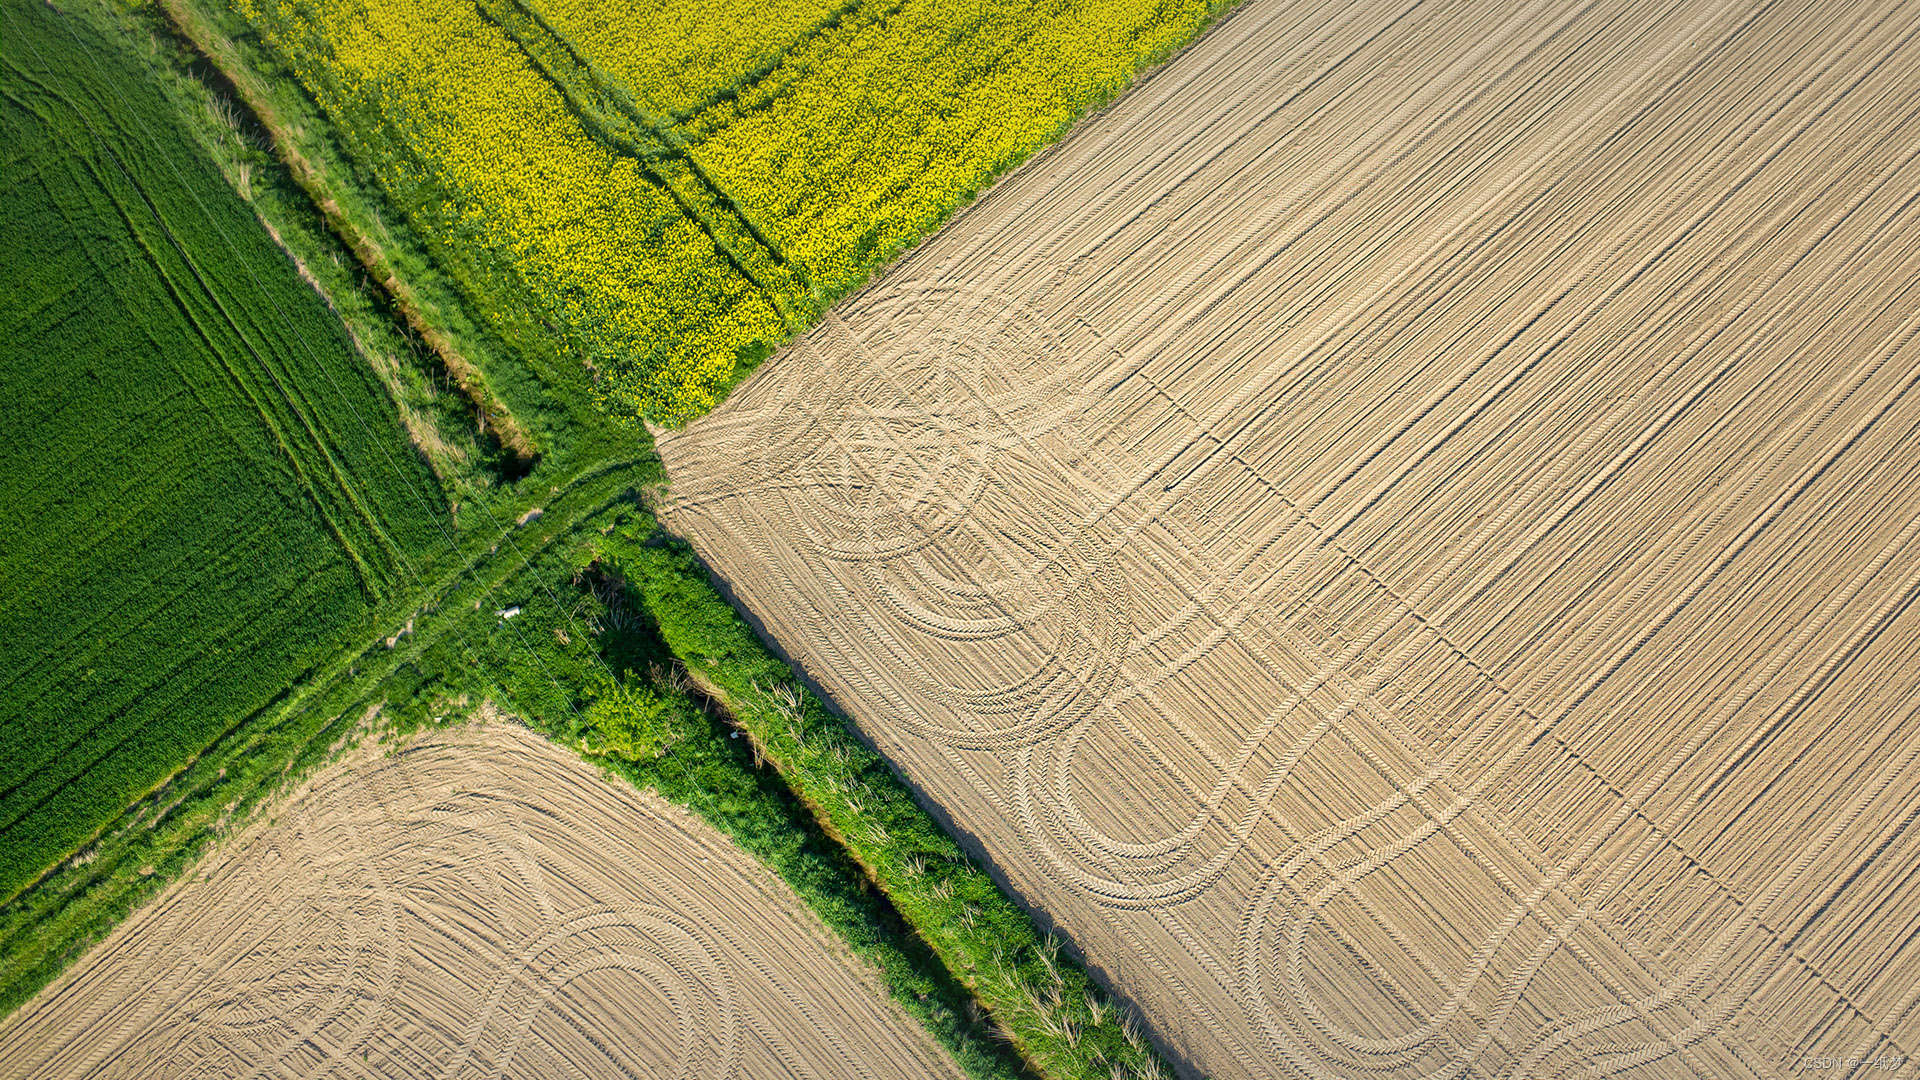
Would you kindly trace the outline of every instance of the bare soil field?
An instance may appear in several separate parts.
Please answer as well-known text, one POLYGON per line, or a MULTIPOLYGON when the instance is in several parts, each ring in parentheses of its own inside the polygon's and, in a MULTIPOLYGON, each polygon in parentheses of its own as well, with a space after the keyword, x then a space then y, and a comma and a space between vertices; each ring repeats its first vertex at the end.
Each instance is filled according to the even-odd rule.
POLYGON ((659 441, 673 484, 667 522, 688 536, 767 631, 1149 1022, 1182 1066, 1217 1077, 1740 1077, 1920 1075, 1920 606, 1920 5, 1897 3, 1252 0, 1207 37, 993 192, 756 373, 719 411, 659 441))
POLYGON ((454 730, 414 741, 390 757, 363 750, 324 771, 282 808, 130 921, 0 1026, 0 1076, 23 1078, 440 1077, 959 1077, 933 1039, 903 1014, 790 890, 711 828, 658 798, 607 780, 573 754, 522 728, 502 724, 454 730))

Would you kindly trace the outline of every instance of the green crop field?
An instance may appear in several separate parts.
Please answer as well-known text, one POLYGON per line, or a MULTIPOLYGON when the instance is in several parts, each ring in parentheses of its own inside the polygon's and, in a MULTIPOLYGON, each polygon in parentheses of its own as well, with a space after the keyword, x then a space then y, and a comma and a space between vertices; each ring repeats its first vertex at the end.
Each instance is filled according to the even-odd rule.
POLYGON ((271 704, 351 641, 370 637, 381 613, 405 601, 423 563, 445 545, 436 532, 447 501, 402 429, 393 406, 326 306, 182 129, 178 117, 132 57, 43 3, 1 4, 0 156, 0 350, 0 598, 0 898, 12 896, 235 725, 271 704))

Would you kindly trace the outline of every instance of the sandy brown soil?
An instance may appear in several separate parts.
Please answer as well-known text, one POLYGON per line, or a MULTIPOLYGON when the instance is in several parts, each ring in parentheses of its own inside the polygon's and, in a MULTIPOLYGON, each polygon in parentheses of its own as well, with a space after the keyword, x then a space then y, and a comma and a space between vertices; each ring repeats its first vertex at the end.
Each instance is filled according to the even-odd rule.
POLYGON ((521 728, 501 724, 438 733, 388 758, 362 751, 322 772, 284 807, 134 917, 0 1027, 0 1076, 11 1078, 478 1078, 959 1077, 950 1060, 785 886, 710 827, 660 799, 607 780, 572 754, 521 728))
POLYGON ((669 514, 769 631, 1150 1021, 1172 1054, 1215 1077, 1915 1076, 1920 1037, 1920 205, 1920 5, 1902 4, 1463 0, 1253 0, 1204 41, 1007 182, 769 364, 715 414, 661 441, 676 499, 669 514))

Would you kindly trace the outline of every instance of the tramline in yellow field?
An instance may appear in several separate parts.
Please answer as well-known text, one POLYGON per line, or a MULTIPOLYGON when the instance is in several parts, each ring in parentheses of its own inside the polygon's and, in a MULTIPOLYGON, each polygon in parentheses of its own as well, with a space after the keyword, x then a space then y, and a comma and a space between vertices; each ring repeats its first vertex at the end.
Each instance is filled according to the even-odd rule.
POLYGON ((753 362, 1092 106, 1115 94, 1137 69, 1189 39, 1218 7, 1207 0, 1089 0, 1085 3, 915 0, 785 0, 719 19, 709 3, 668 8, 643 0, 588 4, 577 0, 382 0, 381 4, 240 0, 240 8, 326 111, 347 144, 490 319, 544 335, 597 374, 601 391, 616 411, 672 423, 703 412, 753 362))

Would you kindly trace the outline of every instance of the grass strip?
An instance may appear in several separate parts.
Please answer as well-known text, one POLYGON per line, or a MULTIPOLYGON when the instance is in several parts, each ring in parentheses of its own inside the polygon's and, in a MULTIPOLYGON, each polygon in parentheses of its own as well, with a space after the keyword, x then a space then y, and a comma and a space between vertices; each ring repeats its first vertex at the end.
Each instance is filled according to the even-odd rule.
POLYGON ((539 453, 531 436, 488 384, 483 372, 427 312, 427 306, 393 264, 387 250, 357 222, 340 197, 339 189, 317 158, 304 152, 293 137, 295 129, 282 115, 268 82, 239 60, 235 45, 212 26, 202 13, 181 0, 154 0, 178 34, 223 76, 253 119, 271 134, 288 173, 306 193, 334 233, 345 243, 405 320, 411 331, 432 350, 458 387, 472 402, 482 434, 491 434, 514 459, 517 475, 531 470, 539 453))
POLYGON ((652 472, 652 461, 625 460, 584 473, 551 495, 541 515, 516 529, 510 543, 481 548, 419 596, 412 613, 390 618, 390 633, 302 674, 284 693, 241 721, 124 812, 81 851, 48 870, 34 885, 0 906, 0 1016, 10 1013, 131 913, 193 867, 211 846, 236 835, 260 808, 369 731, 441 721, 462 711, 452 702, 490 687, 472 643, 497 630, 499 599, 525 592, 531 568, 548 565, 602 527, 609 512, 632 505, 631 482, 652 472), (419 657, 428 649, 443 652, 456 672, 428 678, 419 657))
POLYGON ((608 539, 597 537, 577 556, 571 580, 591 600, 594 646, 614 677, 604 682, 590 670, 579 673, 582 684, 598 687, 595 699, 577 714, 547 712, 539 729, 596 760, 617 777, 659 794, 697 813, 783 879, 857 955, 872 965, 894 998, 946 1047, 967 1074, 980 1080, 1032 1080, 1035 1076, 1006 1042, 993 1021, 841 843, 827 832, 758 748, 700 688, 662 638, 639 583, 620 576, 621 559, 609 557, 609 549, 631 551, 660 535, 636 506, 608 539))
POLYGON ((684 542, 661 533, 644 546, 623 551, 611 572, 641 594, 662 638, 696 684, 718 701, 830 833, 839 841, 964 986, 984 1005, 1026 1061, 1042 1076, 1109 1079, 1165 1076, 1168 1071, 1130 1011, 1110 998, 1063 949, 1060 939, 1042 930, 926 811, 895 772, 773 654, 715 588, 702 564, 684 542))

